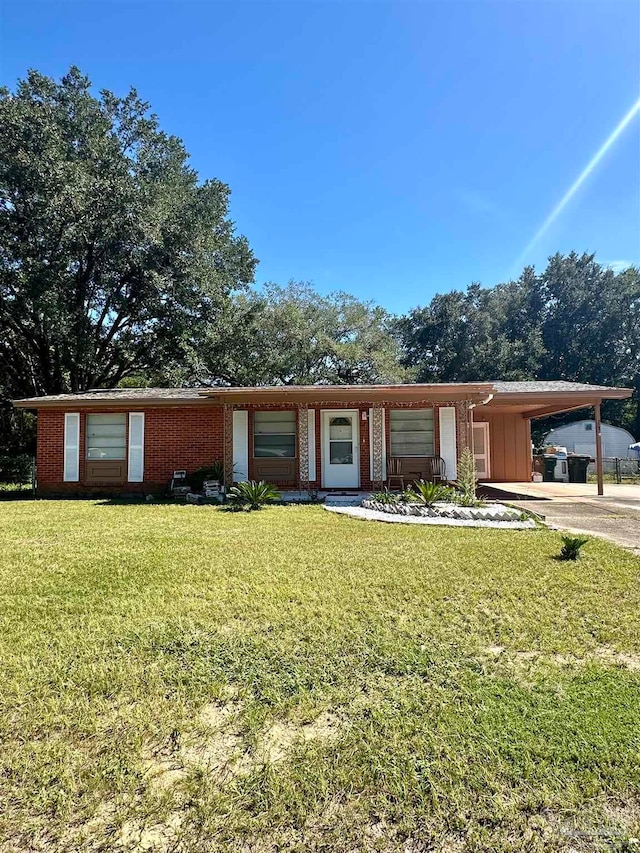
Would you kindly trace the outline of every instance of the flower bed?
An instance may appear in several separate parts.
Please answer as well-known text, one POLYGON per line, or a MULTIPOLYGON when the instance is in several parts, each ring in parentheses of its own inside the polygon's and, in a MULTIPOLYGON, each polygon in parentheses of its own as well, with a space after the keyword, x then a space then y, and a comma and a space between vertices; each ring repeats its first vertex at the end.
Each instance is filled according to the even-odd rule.
POLYGON ((362 508, 394 515, 417 516, 431 518, 441 518, 484 521, 521 521, 523 516, 519 510, 497 503, 473 507, 466 507, 450 502, 438 502, 430 506, 416 503, 396 502, 387 503, 366 499, 361 504, 362 508))

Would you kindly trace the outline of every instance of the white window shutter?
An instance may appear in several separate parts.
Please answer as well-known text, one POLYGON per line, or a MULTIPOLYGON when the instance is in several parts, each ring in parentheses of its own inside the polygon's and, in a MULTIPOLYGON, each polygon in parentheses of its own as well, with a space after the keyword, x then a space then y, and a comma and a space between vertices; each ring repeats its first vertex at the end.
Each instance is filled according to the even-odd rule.
POLYGON ((244 410, 233 410, 233 461, 234 469, 233 478, 234 482, 247 481, 249 476, 248 471, 248 411, 244 410))
POLYGON ((457 451, 456 428, 456 412, 455 407, 439 407, 439 414, 440 442, 440 456, 444 460, 446 468, 446 478, 454 481, 457 477, 457 451))
POLYGON ((316 480, 316 451, 315 418, 315 409, 309 409, 307 414, 308 418, 308 479, 312 482, 316 480))
POLYGON ((128 482, 143 482, 144 478, 144 440, 145 418, 144 413, 139 413, 129 412, 128 458, 128 482))
POLYGON ((63 480, 66 482, 79 482, 79 456, 80 434, 80 413, 65 413, 64 418, 64 457, 63 480))

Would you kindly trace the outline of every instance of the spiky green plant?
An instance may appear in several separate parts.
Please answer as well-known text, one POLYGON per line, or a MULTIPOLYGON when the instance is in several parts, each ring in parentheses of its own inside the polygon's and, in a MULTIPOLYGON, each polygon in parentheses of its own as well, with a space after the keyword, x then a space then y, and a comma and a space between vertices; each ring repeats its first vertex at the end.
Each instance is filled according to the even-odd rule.
POLYGON ((265 505, 280 500, 281 497, 280 492, 271 485, 263 481, 258 482, 254 481, 244 481, 237 484, 229 489, 228 496, 229 500, 236 506, 244 507, 250 510, 259 510, 265 505))
POLYGON ((460 495, 458 502, 464 506, 472 506, 477 505, 478 501, 476 492, 477 482, 477 478, 474 455, 471 449, 466 447, 461 452, 457 468, 457 485, 460 495))
POLYGON ((448 488, 438 483, 422 480, 417 481, 413 484, 412 491, 415 501, 429 507, 433 506, 436 502, 449 500, 450 496, 450 492, 448 488))
POLYGON ((589 541, 589 537, 579 536, 564 535, 561 537, 563 544, 563 546, 558 557, 559 560, 580 560, 582 547, 589 541))

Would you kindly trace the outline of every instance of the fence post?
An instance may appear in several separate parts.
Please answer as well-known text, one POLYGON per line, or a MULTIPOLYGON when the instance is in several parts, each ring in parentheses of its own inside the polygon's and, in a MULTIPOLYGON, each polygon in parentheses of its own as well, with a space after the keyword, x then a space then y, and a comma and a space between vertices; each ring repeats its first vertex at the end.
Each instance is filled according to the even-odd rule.
POLYGON ((616 483, 620 485, 622 478, 622 474, 621 469, 620 460, 617 456, 615 459, 615 465, 616 483))

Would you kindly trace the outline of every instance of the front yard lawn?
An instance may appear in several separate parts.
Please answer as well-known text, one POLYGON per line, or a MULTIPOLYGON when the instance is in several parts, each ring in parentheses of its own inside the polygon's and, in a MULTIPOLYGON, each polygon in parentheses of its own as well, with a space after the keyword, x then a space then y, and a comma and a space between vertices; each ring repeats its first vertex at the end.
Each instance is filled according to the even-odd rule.
POLYGON ((5 851, 294 851, 530 851, 631 850, 640 831, 640 559, 599 540, 590 541, 579 563, 556 562, 560 536, 544 529, 522 532, 377 524, 341 517, 317 507, 275 507, 253 514, 228 513, 212 507, 47 501, 0 505, 0 850, 5 851))

